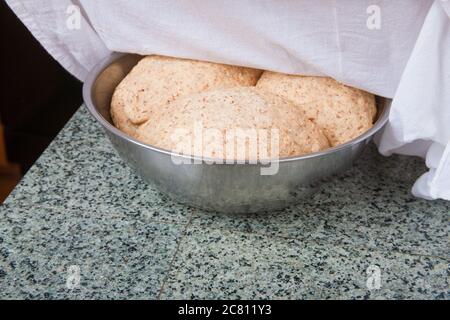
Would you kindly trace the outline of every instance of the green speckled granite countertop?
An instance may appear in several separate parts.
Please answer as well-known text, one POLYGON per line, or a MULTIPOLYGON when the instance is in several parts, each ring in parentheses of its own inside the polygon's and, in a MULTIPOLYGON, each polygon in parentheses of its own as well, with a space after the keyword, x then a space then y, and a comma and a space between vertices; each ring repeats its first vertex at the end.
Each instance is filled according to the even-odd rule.
POLYGON ((449 231, 450 203, 443 201, 425 201, 411 196, 410 189, 414 181, 425 169, 421 159, 396 156, 386 158, 378 155, 373 145, 369 146, 354 168, 324 186, 321 192, 305 203, 280 212, 255 215, 226 215, 203 212, 172 202, 135 175, 118 157, 100 127, 82 106, 0 208, 0 298, 81 298, 122 299, 213 298, 275 299, 288 298, 383 299, 390 298, 449 299, 449 231), (379 269, 380 283, 367 281, 379 275, 367 273, 369 267, 379 269))

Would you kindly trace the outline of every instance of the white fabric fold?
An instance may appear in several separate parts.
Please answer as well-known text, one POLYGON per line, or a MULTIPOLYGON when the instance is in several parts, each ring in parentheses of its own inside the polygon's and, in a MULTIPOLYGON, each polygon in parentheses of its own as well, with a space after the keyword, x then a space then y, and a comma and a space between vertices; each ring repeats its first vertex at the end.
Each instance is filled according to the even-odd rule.
POLYGON ((423 25, 394 97, 388 123, 378 139, 379 151, 385 155, 396 153, 420 156, 426 158, 426 164, 429 170, 418 179, 412 189, 414 195, 429 199, 441 198, 450 200, 450 60, 450 18, 445 8, 449 9, 450 3, 436 1, 431 8, 423 25))
POLYGON ((112 52, 106 48, 106 47, 95 31, 91 26, 87 18, 83 13, 78 1, 64 0, 6 0, 9 6, 30 31, 33 35, 52 56, 57 61, 74 76, 81 80, 83 80, 91 68, 103 58, 112 52))

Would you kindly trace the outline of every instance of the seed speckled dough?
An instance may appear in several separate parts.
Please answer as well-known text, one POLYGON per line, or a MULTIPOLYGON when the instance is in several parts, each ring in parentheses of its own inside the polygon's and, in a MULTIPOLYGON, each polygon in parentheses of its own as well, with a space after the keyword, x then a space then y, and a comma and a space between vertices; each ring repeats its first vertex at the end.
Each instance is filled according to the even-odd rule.
MULTIPOLYGON (((223 89, 190 95, 174 100, 165 107, 154 110, 151 118, 137 130, 137 138, 145 143, 169 150, 188 150, 194 155, 218 159, 235 159, 242 160, 255 159, 249 151, 248 140, 241 140, 239 135, 235 136, 237 140, 230 139, 227 133, 250 129, 254 129, 258 134, 257 150, 256 154, 258 159, 266 159, 264 155, 260 153, 262 134, 268 133, 272 128, 278 131, 278 144, 279 154, 273 154, 271 146, 267 145, 265 153, 269 158, 295 156, 323 150, 329 147, 328 140, 319 128, 305 116, 302 110, 291 102, 274 94, 250 87, 223 89), (194 145, 196 138, 198 143, 199 136, 195 130, 196 124, 206 130, 201 132, 214 132, 218 135, 201 134, 201 150, 194 145), (234 148, 233 153, 225 152, 230 145, 234 148), (178 136, 174 134, 177 130, 185 133, 178 136), (236 155, 246 155, 241 157, 236 155)), ((266 137, 269 142, 272 136, 269 133, 266 137)))
POLYGON ((330 142, 332 146, 342 144, 360 135, 372 127, 377 110, 376 109, 375 99, 373 95, 364 91, 344 85, 329 77, 301 76, 289 75, 267 71, 265 71, 255 87, 278 95, 290 100, 303 110, 308 118, 320 126, 330 142))

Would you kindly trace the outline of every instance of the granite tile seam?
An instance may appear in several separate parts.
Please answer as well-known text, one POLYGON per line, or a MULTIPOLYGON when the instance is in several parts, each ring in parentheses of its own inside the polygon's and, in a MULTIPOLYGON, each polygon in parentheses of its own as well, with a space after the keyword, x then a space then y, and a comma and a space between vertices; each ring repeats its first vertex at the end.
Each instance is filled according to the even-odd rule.
POLYGON ((48 293, 52 296, 65 299, 122 298, 125 292, 129 298, 156 298, 180 238, 184 226, 154 222, 129 223, 120 216, 102 220, 97 223, 97 216, 80 213, 70 219, 66 219, 71 213, 59 214, 59 210, 54 211, 37 209, 33 211, 27 211, 28 208, 9 208, 5 205, 0 212, 1 228, 0 251, 0 296, 36 298, 48 293), (71 265, 78 266, 83 280, 75 291, 66 287, 67 269, 71 265))
MULTIPOLYGON (((211 230, 220 231, 226 231, 231 232, 237 234, 251 234, 268 238, 303 241, 302 242, 315 244, 322 245, 327 245, 332 246, 336 248, 347 248, 351 247, 364 249, 380 253, 384 253, 390 251, 400 254, 408 256, 429 257, 429 258, 438 259, 450 262, 450 254, 448 257, 437 255, 428 255, 420 253, 410 252, 405 250, 391 249, 386 249, 370 246, 366 246, 358 244, 351 245, 344 242, 343 241, 333 242, 326 240, 316 239, 312 239, 308 236, 302 237, 292 237, 280 235, 266 234, 264 232, 252 231, 246 231, 234 230, 230 228, 224 227, 220 227, 202 226, 202 228, 211 230)), ((201 227, 194 224, 188 223, 195 227, 201 227)), ((195 213, 193 213, 192 216, 193 217, 195 213)))
MULTIPOLYGON (((165 221, 162 222, 158 221, 152 221, 147 221, 141 222, 141 225, 145 226, 147 222, 150 224, 155 224, 169 226, 176 226, 180 231, 172 242, 175 248, 175 250, 168 255, 167 260, 170 264, 168 266, 164 266, 164 270, 161 270, 161 275, 163 280, 167 279, 170 271, 172 270, 172 263, 176 260, 177 252, 179 246, 187 228, 188 227, 184 224, 169 223, 165 221)), ((38 208, 34 207, 32 208, 28 205, 21 208, 25 214, 34 208, 37 210, 43 210, 45 211, 50 210, 50 207, 38 208)), ((14 207, 15 204, 8 204, 4 205, 0 205, 0 220, 2 219, 3 213, 9 208, 14 207), (2 208, 4 210, 2 213, 2 208)), ((162 281, 157 285, 155 295, 152 299, 157 299, 163 283, 162 281)), ((66 212, 70 214, 75 212, 77 210, 67 210, 66 208, 66 212)), ((188 217, 188 221, 192 221, 192 213, 190 213, 188 217)), ((57 206, 51 210, 53 210, 58 211, 62 209, 57 206)), ((79 221, 83 224, 83 219, 79 221)), ((31 220, 32 222, 35 220, 31 220)))
POLYGON ((176 259, 181 246, 182 242, 186 236, 188 230, 191 225, 193 218, 196 209, 193 209, 193 211, 189 217, 188 221, 181 232, 180 236, 177 240, 177 243, 175 251, 169 264, 169 266, 165 275, 162 281, 156 300, 161 300, 161 297, 164 291, 165 284, 166 284, 169 279, 171 271, 175 266, 176 259))
POLYGON ((184 225, 179 236, 176 240, 176 246, 171 258, 170 259, 169 265, 164 273, 163 279, 161 282, 161 287, 159 288, 158 293, 156 296, 156 300, 160 300, 161 298, 161 294, 163 293, 163 289, 170 276, 170 273, 174 267, 175 263, 180 247, 181 244, 183 240, 186 236, 187 232, 188 229, 191 224, 195 210, 193 210, 193 212, 189 215, 187 223, 184 225))
MULTIPOLYGON (((5 204, 0 204, 0 211, 4 207, 18 206, 22 206, 26 209, 31 209, 54 210, 63 210, 74 213, 78 212, 84 209, 71 208, 67 207, 63 207, 56 205, 45 205, 39 204, 29 203, 22 201, 18 201, 14 200, 13 202, 3 203, 5 204)), ((179 223, 173 221, 169 221, 162 219, 156 219, 152 217, 150 218, 146 218, 147 221, 152 222, 159 223, 167 225, 186 226, 192 218, 193 214, 194 213, 190 213, 188 217, 188 221, 179 223)), ((109 212, 105 212, 106 215, 111 213, 116 214, 122 214, 119 212, 115 212, 111 211, 109 212)))

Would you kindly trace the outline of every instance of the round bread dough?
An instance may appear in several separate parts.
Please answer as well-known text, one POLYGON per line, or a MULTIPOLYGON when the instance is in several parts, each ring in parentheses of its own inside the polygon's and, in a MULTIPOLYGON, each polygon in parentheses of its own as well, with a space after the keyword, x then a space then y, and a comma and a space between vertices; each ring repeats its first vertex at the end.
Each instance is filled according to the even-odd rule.
POLYGON ((265 71, 257 83, 256 87, 263 90, 274 93, 288 99, 293 102, 303 110, 309 119, 320 126, 330 142, 332 146, 342 144, 360 135, 372 127, 377 112, 374 95, 364 91, 344 85, 329 77, 301 76, 289 75, 267 71, 265 71))
POLYGON ((291 102, 274 94, 251 87, 236 88, 216 90, 183 97, 169 103, 166 107, 154 110, 151 118, 137 130, 137 138, 145 143, 186 155, 193 155, 216 159, 250 160, 294 156, 315 152, 330 147, 327 138, 315 124, 306 118, 302 110, 291 102))
POLYGON ((111 114, 114 124, 121 130, 133 136, 138 126, 151 118, 152 114, 156 109, 163 108, 168 103, 181 96, 216 89, 243 86, 254 86, 263 71, 248 68, 214 63, 161 56, 151 55, 143 58, 138 63, 122 81, 117 87, 113 95, 111 105, 111 114))

